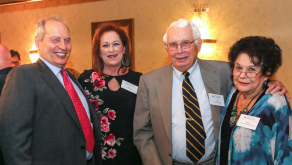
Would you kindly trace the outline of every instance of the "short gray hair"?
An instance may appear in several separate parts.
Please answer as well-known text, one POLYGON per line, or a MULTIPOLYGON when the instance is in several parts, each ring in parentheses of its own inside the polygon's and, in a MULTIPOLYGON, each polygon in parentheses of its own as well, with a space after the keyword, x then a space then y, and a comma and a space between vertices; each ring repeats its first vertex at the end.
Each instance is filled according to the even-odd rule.
POLYGON ((40 41, 42 41, 46 33, 45 25, 47 21, 53 20, 54 21, 58 21, 64 24, 67 28, 70 34, 70 30, 68 26, 64 20, 63 19, 63 18, 55 16, 50 16, 52 17, 49 17, 39 20, 37 24, 37 35, 40 41))
POLYGON ((185 19, 179 19, 179 20, 172 23, 166 31, 166 32, 163 37, 163 40, 166 44, 167 42, 167 34, 168 30, 172 27, 177 27, 184 28, 189 25, 190 25, 192 29, 194 40, 195 38, 195 44, 198 45, 199 40, 197 39, 201 38, 201 35, 199 30, 196 24, 192 22, 185 19))

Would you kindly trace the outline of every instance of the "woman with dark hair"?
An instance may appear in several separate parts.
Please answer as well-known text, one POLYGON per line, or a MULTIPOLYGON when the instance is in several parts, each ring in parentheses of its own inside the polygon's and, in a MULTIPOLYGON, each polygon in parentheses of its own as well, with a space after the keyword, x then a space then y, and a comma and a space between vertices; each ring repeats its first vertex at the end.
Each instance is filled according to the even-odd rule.
POLYGON ((292 130, 290 121, 292 121, 290 104, 284 96, 280 96, 278 92, 274 94, 265 94, 268 79, 275 74, 278 69, 282 64, 282 56, 280 47, 275 43, 273 39, 264 37, 253 36, 243 38, 236 42, 230 49, 228 57, 231 70, 234 87, 230 92, 225 104, 225 108, 221 112, 221 123, 220 132, 218 138, 218 147, 215 160, 215 164, 220 165, 224 165, 228 164, 232 165, 251 164, 291 164, 292 158, 292 143, 291 136, 292 130))
POLYGON ((141 74, 127 69, 130 65, 130 60, 129 56, 130 50, 130 43, 126 33, 115 24, 105 24, 96 30, 92 43, 92 58, 94 69, 84 71, 80 76, 78 80, 83 87, 86 93, 96 110, 101 122, 101 133, 103 165, 141 165, 142 163, 138 152, 133 142, 133 118, 135 106, 137 88, 141 74))

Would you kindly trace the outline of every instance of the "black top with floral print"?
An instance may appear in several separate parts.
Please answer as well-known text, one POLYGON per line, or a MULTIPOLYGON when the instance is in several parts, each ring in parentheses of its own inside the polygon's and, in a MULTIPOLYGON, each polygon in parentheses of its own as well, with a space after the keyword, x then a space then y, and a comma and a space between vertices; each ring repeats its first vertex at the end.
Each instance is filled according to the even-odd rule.
POLYGON ((91 102, 95 108, 100 119, 101 123, 101 131, 102 153, 103 165, 141 165, 141 159, 137 150, 133 142, 133 118, 135 106, 136 98, 136 94, 133 93, 121 87, 116 91, 111 91, 107 85, 109 81, 113 78, 115 78, 121 86, 123 80, 135 85, 138 86, 139 78, 143 74, 129 70, 128 74, 117 76, 108 76, 110 75, 101 76, 92 70, 85 70, 80 76, 78 80, 84 89, 91 102))

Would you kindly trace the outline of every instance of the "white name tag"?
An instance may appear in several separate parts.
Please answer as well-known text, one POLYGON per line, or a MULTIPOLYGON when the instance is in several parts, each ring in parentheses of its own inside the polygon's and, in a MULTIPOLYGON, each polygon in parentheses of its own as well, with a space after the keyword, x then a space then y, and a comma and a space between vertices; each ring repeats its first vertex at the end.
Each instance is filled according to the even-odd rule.
POLYGON ((124 80, 122 80, 121 88, 125 89, 135 94, 137 94, 137 92, 138 86, 135 85, 124 80))
POLYGON ((237 126, 239 126, 250 129, 255 130, 258 124, 260 119, 259 117, 255 117, 247 115, 241 114, 241 115, 237 123, 237 126))
POLYGON ((224 107, 225 106, 224 99, 223 95, 214 94, 210 93, 208 93, 209 95, 210 104, 213 105, 219 106, 223 106, 224 107))

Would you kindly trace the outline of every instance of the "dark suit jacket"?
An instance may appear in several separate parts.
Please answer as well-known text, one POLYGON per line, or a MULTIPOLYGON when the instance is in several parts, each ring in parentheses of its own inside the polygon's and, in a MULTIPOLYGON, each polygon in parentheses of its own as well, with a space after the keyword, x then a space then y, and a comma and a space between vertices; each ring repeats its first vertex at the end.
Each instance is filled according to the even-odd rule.
MULTIPOLYGON (((86 165, 86 141, 79 120, 72 102, 67 92, 58 79, 48 67, 40 60, 34 64, 18 66, 10 72, 7 78, 7 83, 4 87, 0 101, 0 144, 4 159, 5 165, 86 165)), ((93 152, 93 160, 95 165, 101 165, 100 123, 95 111, 87 98, 90 111, 91 123, 92 121, 95 140, 95 146, 93 152)), ((76 79, 69 73, 71 78, 79 87, 83 91, 76 79)))
POLYGON ((0 70, 0 95, 1 97, 1 93, 5 83, 6 78, 11 69, 14 69, 11 67, 6 67, 8 68, 4 68, 0 70))
MULTIPOLYGON (((1 97, 1 93, 5 83, 6 78, 11 69, 14 69, 11 67, 6 67, 8 68, 4 68, 0 70, 0 95, 1 97)), ((1 151, 0 149, 0 165, 3 164, 4 164, 4 162, 1 151)), ((0 148, 1 150, 1 146, 0 148)))
MULTIPOLYGON (((172 108, 172 85, 173 69, 171 64, 141 76, 137 96, 134 118, 134 142, 142 158, 144 165, 172 165, 172 118, 171 114, 172 108)), ((226 99, 232 83, 230 77, 231 73, 227 62, 202 60, 198 59, 197 58, 205 88, 207 93, 211 93, 223 95, 225 100, 226 99)), ((223 107, 211 105, 211 109, 213 122, 215 141, 217 140, 220 122, 220 114, 223 107)))

